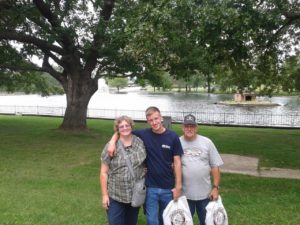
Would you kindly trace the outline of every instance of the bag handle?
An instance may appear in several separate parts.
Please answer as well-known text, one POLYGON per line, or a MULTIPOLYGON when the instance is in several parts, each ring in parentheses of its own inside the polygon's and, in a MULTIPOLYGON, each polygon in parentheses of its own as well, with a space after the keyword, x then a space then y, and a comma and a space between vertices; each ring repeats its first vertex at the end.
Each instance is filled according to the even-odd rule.
POLYGON ((132 164, 130 160, 127 156, 125 152, 125 149, 123 144, 119 138, 118 143, 120 147, 121 151, 121 153, 122 153, 124 157, 130 173, 133 179, 135 180, 135 177, 132 164))

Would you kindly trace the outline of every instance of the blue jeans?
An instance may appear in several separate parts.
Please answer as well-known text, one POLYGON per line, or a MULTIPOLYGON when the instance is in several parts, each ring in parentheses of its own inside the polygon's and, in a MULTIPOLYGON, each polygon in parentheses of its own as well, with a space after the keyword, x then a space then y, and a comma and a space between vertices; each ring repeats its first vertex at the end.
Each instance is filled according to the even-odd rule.
POLYGON ((210 200, 208 199, 200 200, 194 201, 196 200, 189 200, 188 198, 188 203, 192 217, 194 214, 196 209, 198 217, 200 224, 201 225, 205 225, 206 211, 206 207, 208 204, 210 200))
POLYGON ((171 190, 169 189, 164 189, 147 187, 147 192, 145 205, 145 209, 147 220, 147 225, 163 225, 163 220, 162 215, 164 210, 168 204, 173 198, 173 194, 171 190))
POLYGON ((109 208, 107 211, 107 213, 109 225, 136 225, 137 223, 138 215, 139 211, 139 207, 132 207, 130 203, 125 203, 119 202, 110 198, 110 203, 109 208))

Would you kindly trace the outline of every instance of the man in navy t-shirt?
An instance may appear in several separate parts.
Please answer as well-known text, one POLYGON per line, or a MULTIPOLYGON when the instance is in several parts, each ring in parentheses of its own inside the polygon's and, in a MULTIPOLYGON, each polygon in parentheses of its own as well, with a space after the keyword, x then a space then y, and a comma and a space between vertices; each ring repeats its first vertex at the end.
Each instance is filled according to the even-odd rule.
MULTIPOLYGON (((133 133, 142 139, 146 148, 147 154, 146 160, 147 170, 146 178, 147 194, 145 205, 145 209, 147 218, 147 225, 163 225, 163 220, 162 215, 165 208, 172 199, 176 200, 180 197, 182 188, 181 156, 183 152, 179 138, 176 133, 165 128, 162 124, 162 117, 160 111, 157 107, 151 106, 146 111, 146 115, 147 123, 152 127, 150 128, 133 131, 133 133)), ((112 144, 108 154, 113 155, 114 149, 112 144)), ((112 143, 116 143, 116 137, 112 137, 112 143)))

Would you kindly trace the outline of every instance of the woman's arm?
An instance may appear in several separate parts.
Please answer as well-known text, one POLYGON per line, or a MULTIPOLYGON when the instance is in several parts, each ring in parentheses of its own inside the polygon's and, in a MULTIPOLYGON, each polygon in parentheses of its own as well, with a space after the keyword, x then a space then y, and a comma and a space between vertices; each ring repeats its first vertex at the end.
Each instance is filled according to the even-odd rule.
POLYGON ((102 207, 106 209, 108 209, 109 205, 109 200, 108 187, 107 182, 108 184, 108 176, 109 166, 103 162, 101 164, 100 178, 100 182, 102 195, 102 207))

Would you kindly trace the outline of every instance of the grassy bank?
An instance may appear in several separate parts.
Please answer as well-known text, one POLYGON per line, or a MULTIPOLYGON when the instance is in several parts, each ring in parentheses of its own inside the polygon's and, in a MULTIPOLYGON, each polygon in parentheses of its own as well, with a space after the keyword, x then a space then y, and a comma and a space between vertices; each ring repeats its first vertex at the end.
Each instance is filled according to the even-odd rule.
MULTIPOLYGON (((88 124, 91 130, 85 133, 67 133, 56 129, 61 122, 61 118, 30 117, 0 116, 0 225, 103 225, 107 224, 105 211, 101 207, 99 180, 99 155, 104 145, 113 132, 112 127, 112 121, 104 120, 89 120, 88 124)), ((294 225, 299 224, 300 218, 299 212, 300 208, 299 180, 274 179, 224 174, 222 181, 221 192, 225 206, 229 215, 231 225, 239 225, 243 224, 252 225, 294 225)), ((264 166, 299 168, 300 154, 300 130, 265 129, 214 127, 201 127, 200 132, 214 140, 221 153, 228 153, 257 156, 261 159, 264 166)), ((139 225, 145 225, 145 217, 140 213, 139 225)), ((172 125, 175 131, 181 134, 180 126, 172 125)), ((146 127, 145 123, 137 123, 136 128, 146 127)))

